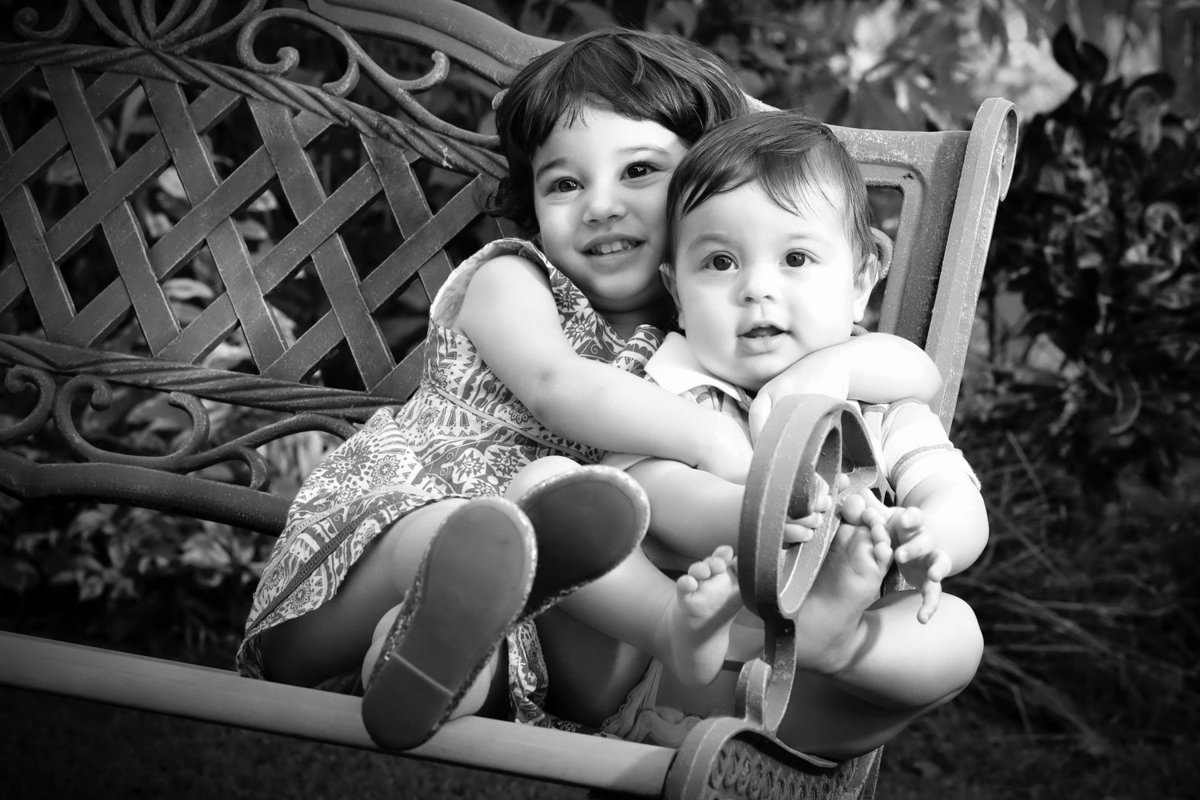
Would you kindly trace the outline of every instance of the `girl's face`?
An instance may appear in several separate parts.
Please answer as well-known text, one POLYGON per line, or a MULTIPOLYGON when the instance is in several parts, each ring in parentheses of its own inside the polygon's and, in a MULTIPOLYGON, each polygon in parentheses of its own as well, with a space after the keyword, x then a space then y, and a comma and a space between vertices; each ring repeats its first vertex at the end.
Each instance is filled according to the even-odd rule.
MULTIPOLYGON (((839 208, 813 191, 808 211, 800 215, 781 208, 754 182, 708 198, 679 221, 673 283, 680 323, 697 358, 712 374, 754 391, 808 353, 849 340, 854 323, 862 318, 872 287, 867 277, 856 278, 858 259, 846 233, 839 208)), ((840 197, 831 188, 823 197, 840 197)))
POLYGON ((665 248, 665 205, 670 176, 688 148, 677 135, 653 121, 631 119, 599 107, 587 107, 568 125, 561 119, 532 160, 535 212, 540 230, 542 246, 548 258, 580 288, 596 309, 607 316, 643 310, 662 302, 666 296, 658 271, 665 248))

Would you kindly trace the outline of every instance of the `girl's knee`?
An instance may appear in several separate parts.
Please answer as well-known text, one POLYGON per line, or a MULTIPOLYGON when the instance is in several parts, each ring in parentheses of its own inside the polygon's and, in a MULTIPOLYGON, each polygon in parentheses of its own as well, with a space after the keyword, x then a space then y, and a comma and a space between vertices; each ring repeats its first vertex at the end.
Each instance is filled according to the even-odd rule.
POLYGON ((505 496, 509 499, 514 501, 520 498, 531 488, 542 481, 559 474, 572 471, 581 467, 577 462, 562 456, 547 456, 532 462, 521 469, 514 475, 505 491, 505 496))

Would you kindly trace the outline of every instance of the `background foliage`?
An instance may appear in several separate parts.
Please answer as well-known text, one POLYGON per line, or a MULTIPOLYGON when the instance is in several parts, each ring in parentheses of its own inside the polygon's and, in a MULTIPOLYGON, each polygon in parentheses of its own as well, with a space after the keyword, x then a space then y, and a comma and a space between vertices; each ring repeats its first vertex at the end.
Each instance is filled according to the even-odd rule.
MULTIPOLYGON (((612 22, 691 36, 735 65, 748 92, 776 106, 804 108, 833 124, 912 129, 965 127, 984 95, 1003 94, 1017 100, 1025 116, 1013 184, 997 222, 954 434, 985 483, 993 538, 982 560, 952 584, 978 611, 989 645, 980 676, 956 706, 1007 715, 1026 735, 1053 735, 1087 758, 1107 757, 1137 741, 1183 747, 1200 719, 1195 665, 1200 654, 1200 504, 1191 489, 1200 474, 1200 426, 1195 418, 1200 368, 1200 118, 1178 89, 1195 76, 1159 72, 1163 5, 1110 1, 1087 4, 1030 0, 882 0, 736 0, 726 3, 612 0, 475 0, 471 4, 532 34, 562 39, 612 22)), ((67 607, 81 637, 137 642, 148 650, 182 642, 195 658, 227 662, 269 542, 239 530, 112 506, 51 508, 34 516, 0 495, 0 526, 20 532, 0 539, 0 595, 6 608, 35 619, 60 620, 67 607)), ((183 424, 159 401, 130 394, 121 402, 138 410, 115 432, 100 419, 96 429, 154 453, 185 433, 183 424)), ((445 117, 488 127, 487 88, 471 75, 457 75, 423 102, 445 117)), ((282 492, 292 491, 325 447, 319 437, 271 455, 282 492)), ((268 246, 288 224, 269 192, 244 213, 243 228, 268 246)), ((202 261, 170 287, 179 313, 202 303, 215 278, 202 261)), ((136 142, 148 109, 135 96, 110 125, 113 148, 136 142)), ((170 225, 178 189, 167 172, 142 216, 149 227, 170 225)), ((278 312, 283 326, 305 326, 303 304, 280 299, 278 312)), ((402 73, 412 58, 377 45, 371 51, 402 73)), ((240 360, 235 344, 212 355, 228 366, 240 360)), ((79 177, 66 169, 55 178, 66 192, 79 177)), ((255 422, 228 417, 228 431, 255 422)))

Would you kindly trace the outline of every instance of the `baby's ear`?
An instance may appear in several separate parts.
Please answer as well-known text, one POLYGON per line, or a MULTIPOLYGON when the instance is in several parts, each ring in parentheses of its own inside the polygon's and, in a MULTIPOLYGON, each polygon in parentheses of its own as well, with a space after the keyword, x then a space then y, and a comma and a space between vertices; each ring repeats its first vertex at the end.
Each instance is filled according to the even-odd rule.
POLYGON ((893 248, 890 238, 877 228, 870 228, 872 245, 865 255, 862 267, 855 278, 856 300, 854 307, 856 322, 861 321, 865 313, 871 294, 878 282, 886 276, 891 264, 893 248))
POLYGON ((874 246, 873 250, 868 252, 864 260, 863 268, 860 273, 860 279, 868 282, 872 289, 879 281, 885 278, 890 268, 893 254, 893 244, 891 239, 879 229, 873 227, 869 229, 874 246))

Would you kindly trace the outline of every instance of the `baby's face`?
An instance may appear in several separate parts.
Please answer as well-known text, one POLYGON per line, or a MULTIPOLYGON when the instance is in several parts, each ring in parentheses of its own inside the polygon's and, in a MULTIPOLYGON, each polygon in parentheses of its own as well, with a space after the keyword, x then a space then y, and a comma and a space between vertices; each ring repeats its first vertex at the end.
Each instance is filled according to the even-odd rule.
MULTIPOLYGON (((817 350, 849 340, 854 323, 862 318, 872 286, 854 278, 858 263, 842 222, 840 209, 815 192, 810 193, 810 208, 798 215, 775 204, 756 183, 750 183, 712 197, 683 217, 678 228, 673 287, 681 326, 701 364, 714 375, 754 391, 801 358, 817 350)), ((825 194, 837 200, 841 192, 829 191, 825 194)))
POLYGON ((665 205, 670 176, 688 148, 677 135, 655 122, 631 119, 602 108, 588 107, 573 122, 560 121, 533 157, 534 203, 544 251, 552 263, 568 275, 601 313, 636 311, 666 299, 658 270, 665 248, 665 205))

